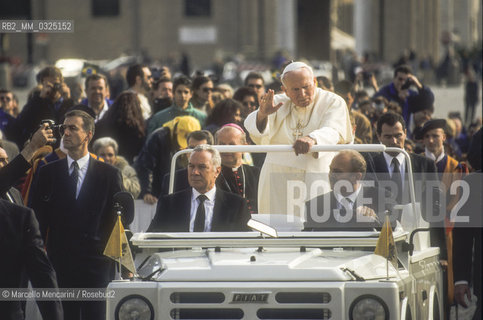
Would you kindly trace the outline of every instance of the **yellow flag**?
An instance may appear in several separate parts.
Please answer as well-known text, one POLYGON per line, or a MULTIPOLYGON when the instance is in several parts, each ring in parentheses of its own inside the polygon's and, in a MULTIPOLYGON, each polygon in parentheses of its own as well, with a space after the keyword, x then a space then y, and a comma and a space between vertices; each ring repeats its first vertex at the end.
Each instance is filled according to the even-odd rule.
POLYGON ((121 261, 121 264, 127 269, 133 273, 137 273, 136 272, 133 259, 127 238, 125 232, 124 228, 122 224, 120 216, 118 218, 109 239, 103 254, 117 261, 120 257, 121 261))
POLYGON ((389 219, 389 216, 386 216, 385 222, 381 230, 379 238, 374 253, 384 257, 390 261, 397 270, 397 266, 398 267, 396 251, 395 244, 393 236, 392 229, 389 219))

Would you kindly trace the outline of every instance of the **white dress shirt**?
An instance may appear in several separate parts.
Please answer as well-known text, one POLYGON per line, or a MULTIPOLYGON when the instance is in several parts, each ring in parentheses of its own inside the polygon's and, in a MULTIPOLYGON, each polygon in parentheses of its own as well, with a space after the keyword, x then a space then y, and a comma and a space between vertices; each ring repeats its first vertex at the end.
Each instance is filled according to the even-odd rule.
POLYGON ((443 159, 445 155, 444 149, 442 152, 438 157, 439 158, 434 157, 436 156, 426 148, 425 149, 425 156, 430 159, 437 163, 443 159))
MULTIPOLYGON (((86 176, 87 171, 90 158, 90 153, 86 153, 88 154, 77 160, 77 161, 79 168, 78 175, 78 179, 76 189, 76 198, 77 198, 79 194, 84 180, 86 176)), ((71 175, 73 171, 73 167, 72 165, 74 161, 68 154, 67 156, 69 175, 71 175)))
POLYGON ((361 190, 362 186, 363 185, 359 185, 357 189, 352 193, 348 196, 345 196, 345 197, 338 192, 334 191, 334 195, 336 199, 338 202, 338 207, 340 210, 345 202, 346 205, 344 206, 348 209, 353 209, 355 203, 357 206, 356 201, 358 196, 361 190), (346 200, 348 198, 350 201, 346 200))
MULTIPOLYGON (((213 212, 215 201, 216 187, 213 187, 212 189, 204 194, 208 199, 204 201, 205 215, 205 223, 204 232, 210 232, 212 228, 213 212)), ((191 203, 190 216, 190 220, 189 231, 193 233, 195 218, 196 220, 196 215, 199 204, 198 196, 202 194, 193 188, 192 189, 191 203)))

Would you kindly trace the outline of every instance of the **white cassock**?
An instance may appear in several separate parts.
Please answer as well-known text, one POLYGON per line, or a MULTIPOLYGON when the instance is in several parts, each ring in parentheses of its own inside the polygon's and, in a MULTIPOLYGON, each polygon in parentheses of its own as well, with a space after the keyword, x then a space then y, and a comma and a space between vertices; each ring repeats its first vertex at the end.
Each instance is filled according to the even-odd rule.
MULTIPOLYGON (((256 123, 257 110, 253 112, 246 117, 244 124, 252 139, 256 144, 271 145, 293 145, 298 138, 308 135, 316 140, 318 145, 330 145, 350 143, 353 139, 348 109, 344 100, 336 94, 317 88, 315 94, 314 102, 305 108, 295 106, 286 94, 279 94, 274 97, 274 106, 281 102, 283 104, 278 111, 268 116, 267 126, 263 132, 259 132, 256 123)), ((294 214, 303 218, 304 206, 305 201, 330 190, 328 179, 329 166, 335 153, 324 152, 318 153, 310 153, 296 156, 294 152, 268 152, 260 175, 258 193, 258 213, 294 214)))

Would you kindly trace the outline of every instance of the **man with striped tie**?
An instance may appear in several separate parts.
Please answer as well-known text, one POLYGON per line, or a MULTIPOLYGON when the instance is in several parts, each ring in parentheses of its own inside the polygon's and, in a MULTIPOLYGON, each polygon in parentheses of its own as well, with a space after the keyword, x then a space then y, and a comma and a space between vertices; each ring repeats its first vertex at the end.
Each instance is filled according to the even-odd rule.
POLYGON ((243 231, 248 230, 246 224, 250 217, 245 200, 236 194, 224 191, 216 187, 215 182, 221 170, 221 158, 219 152, 210 145, 197 145, 190 156, 188 167, 188 179, 190 188, 162 197, 158 202, 156 213, 147 232, 163 231, 168 232, 199 232, 222 231, 243 231))
MULTIPOLYGON (((88 145, 94 133, 94 119, 84 111, 72 110, 66 114, 62 129, 64 146, 67 151, 67 157, 50 163, 40 168, 33 182, 30 193, 30 203, 38 218, 42 235, 45 240, 48 254, 57 273, 59 288, 105 288, 114 276, 113 262, 102 254, 117 218, 113 205, 113 195, 122 190, 122 177, 118 169, 91 157, 88 151, 88 145)), ((65 319, 105 319, 105 301, 63 301, 65 319)), ((123 217, 123 224, 127 225, 132 221, 132 217, 123 217)))

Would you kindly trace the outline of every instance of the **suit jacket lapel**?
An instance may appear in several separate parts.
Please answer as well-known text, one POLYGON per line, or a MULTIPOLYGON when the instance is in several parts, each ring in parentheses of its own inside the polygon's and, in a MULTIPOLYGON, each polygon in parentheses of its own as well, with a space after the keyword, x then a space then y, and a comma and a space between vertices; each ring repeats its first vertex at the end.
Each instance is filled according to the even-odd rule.
POLYGON ((180 198, 180 202, 177 207, 179 207, 181 212, 177 215, 182 219, 181 221, 181 225, 184 226, 186 232, 189 232, 190 222, 191 206, 192 188, 190 187, 191 188, 185 190, 181 196, 180 198))
POLYGON ((223 225, 222 216, 223 212, 224 212, 229 208, 225 208, 224 203, 224 193, 217 189, 215 195, 215 204, 213 210, 213 214, 211 230, 214 231, 218 230, 219 227, 223 225))
POLYGON ((378 153, 374 158, 374 164, 376 168, 376 172, 380 172, 389 173, 389 171, 383 153, 378 153))

